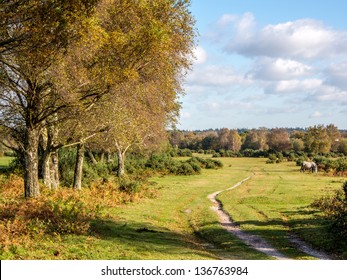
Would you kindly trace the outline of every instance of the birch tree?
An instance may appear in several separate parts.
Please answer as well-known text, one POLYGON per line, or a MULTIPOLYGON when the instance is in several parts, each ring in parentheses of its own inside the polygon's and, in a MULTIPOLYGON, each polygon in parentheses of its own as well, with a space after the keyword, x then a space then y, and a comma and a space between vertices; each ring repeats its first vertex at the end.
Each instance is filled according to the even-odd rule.
POLYGON ((25 197, 37 197, 40 193, 38 179, 38 147, 40 134, 46 120, 66 106, 65 97, 58 94, 49 74, 51 68, 60 61, 70 43, 78 38, 79 23, 91 12, 97 1, 90 1, 82 0, 70 1, 64 0, 60 1, 50 0, 43 1, 33 0, 22 1, 18 0, 1 1, 0 12, 1 25, 0 32, 0 112, 1 126, 6 127, 17 141, 20 149, 24 155, 25 168, 24 179, 24 191, 25 197))

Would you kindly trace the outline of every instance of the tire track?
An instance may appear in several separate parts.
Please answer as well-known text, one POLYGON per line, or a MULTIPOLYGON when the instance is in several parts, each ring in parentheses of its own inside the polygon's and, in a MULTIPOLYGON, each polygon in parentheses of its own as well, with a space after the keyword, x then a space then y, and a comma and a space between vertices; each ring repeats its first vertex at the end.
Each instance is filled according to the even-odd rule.
MULTIPOLYGON (((291 258, 286 257, 286 256, 273 247, 265 240, 259 236, 242 231, 238 225, 233 221, 227 212, 223 210, 223 205, 220 200, 217 199, 217 197, 220 193, 234 189, 238 187, 248 180, 252 178, 253 175, 244 179, 233 186, 225 190, 215 192, 209 195, 208 194, 208 199, 215 205, 210 208, 218 215, 221 225, 230 233, 234 235, 246 244, 254 249, 263 253, 269 256, 279 260, 291 260, 291 258)), ((330 258, 324 253, 316 250, 312 248, 303 241, 296 236, 290 233, 289 237, 289 241, 299 250, 307 254, 322 260, 329 260, 330 258)))
POLYGON ((258 236, 242 231, 240 228, 223 209, 223 204, 216 198, 220 193, 234 189, 238 187, 253 176, 249 176, 236 184, 230 188, 210 194, 208 197, 211 202, 215 205, 211 209, 216 212, 219 218, 221 225, 229 232, 237 237, 246 244, 254 249, 263 253, 269 256, 279 260, 288 260, 288 258, 273 247, 266 241, 262 238, 258 236))

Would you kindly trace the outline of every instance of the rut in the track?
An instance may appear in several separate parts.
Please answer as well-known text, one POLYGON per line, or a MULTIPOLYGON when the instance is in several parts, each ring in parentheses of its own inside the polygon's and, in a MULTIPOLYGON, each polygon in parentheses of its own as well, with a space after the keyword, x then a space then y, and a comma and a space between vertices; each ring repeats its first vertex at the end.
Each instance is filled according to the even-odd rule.
MULTIPOLYGON (((231 190, 238 187, 253 176, 249 176, 236 184, 230 188, 210 194, 208 197, 213 204, 212 210, 216 212, 220 220, 221 225, 229 232, 237 237, 246 244, 254 249, 263 253, 269 256, 279 260, 288 260, 290 259, 269 244, 267 241, 260 237, 243 231, 240 228, 223 209, 223 204, 216 198, 219 194, 225 191, 231 190)), ((291 237, 290 240, 295 246, 298 249, 306 253, 319 259, 329 259, 327 255, 321 252, 319 252, 311 248, 297 237, 291 237)))

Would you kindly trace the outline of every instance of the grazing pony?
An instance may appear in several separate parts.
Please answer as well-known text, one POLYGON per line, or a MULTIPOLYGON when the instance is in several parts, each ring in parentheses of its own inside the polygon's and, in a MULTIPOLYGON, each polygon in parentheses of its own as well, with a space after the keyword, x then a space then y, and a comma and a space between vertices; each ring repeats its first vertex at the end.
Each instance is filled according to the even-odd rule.
POLYGON ((313 172, 317 173, 318 167, 317 169, 317 164, 314 162, 303 161, 302 165, 301 166, 301 170, 299 171, 304 172, 307 170, 310 170, 313 174, 313 172))

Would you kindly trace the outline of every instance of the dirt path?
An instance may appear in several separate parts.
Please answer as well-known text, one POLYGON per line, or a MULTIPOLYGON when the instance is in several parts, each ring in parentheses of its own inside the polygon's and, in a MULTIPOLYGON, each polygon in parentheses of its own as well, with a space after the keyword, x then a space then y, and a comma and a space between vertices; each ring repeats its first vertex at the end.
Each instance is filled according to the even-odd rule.
MULTIPOLYGON (((279 260, 288 260, 290 259, 271 246, 267 241, 260 237, 243 231, 240 228, 223 209, 223 204, 216 198, 220 193, 231 190, 238 187, 253 176, 249 176, 236 184, 230 188, 210 194, 208 197, 213 204, 212 210, 216 212, 220 220, 221 225, 229 232, 237 237, 249 246, 269 256, 279 260)), ((289 239, 294 245, 297 249, 302 251, 309 255, 310 255, 319 259, 330 259, 327 255, 321 252, 315 250, 310 247, 304 242, 297 237, 292 234, 289 239)))

